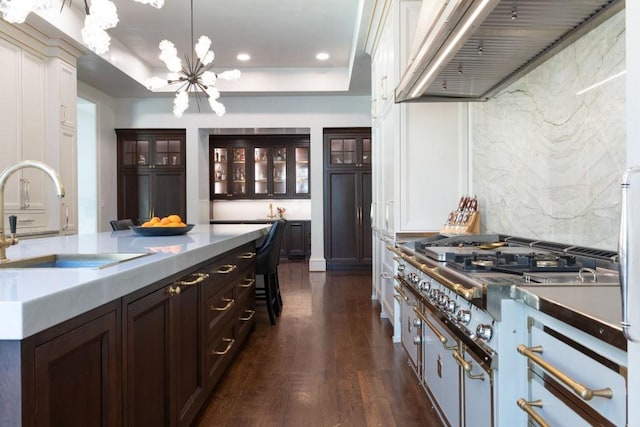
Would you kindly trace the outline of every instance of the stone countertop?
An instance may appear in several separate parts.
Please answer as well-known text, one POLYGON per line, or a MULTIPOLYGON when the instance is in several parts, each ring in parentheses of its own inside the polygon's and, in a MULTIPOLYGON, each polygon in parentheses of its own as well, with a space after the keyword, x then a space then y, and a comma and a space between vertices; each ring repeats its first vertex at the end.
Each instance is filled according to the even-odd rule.
MULTIPOLYGON (((271 219, 267 218, 264 219, 251 219, 241 220, 243 219, 238 220, 218 219, 211 219, 209 224, 268 224, 272 223, 279 218, 273 218, 271 219)), ((283 218, 287 221, 293 222, 302 221, 310 221, 310 219, 290 218, 283 218)))
POLYGON ((0 268, 0 340, 14 340, 24 338, 177 273, 244 244, 260 238, 268 233, 269 226, 257 224, 196 225, 188 234, 172 236, 143 237, 130 230, 92 234, 59 236, 27 240, 7 249, 7 257, 12 260, 59 253, 81 253, 85 254, 106 253, 150 253, 145 256, 101 269, 75 268, 31 268, 20 269, 0 268))

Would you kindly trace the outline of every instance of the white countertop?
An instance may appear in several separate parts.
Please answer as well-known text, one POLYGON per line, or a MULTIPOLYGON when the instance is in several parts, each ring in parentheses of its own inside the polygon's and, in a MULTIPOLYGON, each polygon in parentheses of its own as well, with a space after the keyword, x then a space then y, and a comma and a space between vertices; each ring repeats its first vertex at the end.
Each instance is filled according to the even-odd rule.
POLYGON ((157 281, 266 235, 271 225, 265 224, 204 224, 195 226, 188 234, 176 236, 142 237, 129 230, 94 234, 48 237, 22 241, 17 245, 7 248, 7 258, 13 260, 43 255, 63 253, 152 253, 149 255, 101 269, 67 268, 0 269, 0 340, 11 340, 24 338, 151 284, 157 281))

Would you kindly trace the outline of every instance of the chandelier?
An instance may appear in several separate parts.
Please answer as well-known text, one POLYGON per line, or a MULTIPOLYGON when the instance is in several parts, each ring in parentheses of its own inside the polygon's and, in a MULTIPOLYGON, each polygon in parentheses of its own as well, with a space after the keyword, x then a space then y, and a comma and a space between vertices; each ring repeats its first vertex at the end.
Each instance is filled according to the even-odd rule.
POLYGON ((210 49, 211 41, 207 36, 201 36, 194 46, 193 25, 193 0, 191 0, 191 45, 193 49, 191 57, 185 56, 185 66, 177 55, 177 51, 173 43, 167 40, 162 40, 159 45, 161 53, 159 57, 165 64, 169 71, 167 78, 153 77, 147 81, 147 87, 152 90, 175 84, 178 85, 174 101, 173 114, 180 119, 189 105, 189 92, 195 93, 198 110, 200 110, 200 92, 204 92, 207 96, 210 107, 218 116, 224 115, 226 111, 224 105, 217 100, 221 96, 215 85, 217 78, 231 81, 239 79, 241 74, 239 70, 230 70, 217 74, 210 70, 216 54, 210 49), (196 59, 192 56, 195 51, 196 59))
MULTIPOLYGON (((119 21, 115 4, 109 0, 90 0, 90 6, 88 0, 84 0, 85 18, 84 26, 81 31, 81 35, 84 43, 93 51, 98 54, 102 54, 108 51, 110 43, 110 37, 105 30, 115 27, 119 21)), ((71 0, 0 0, 0 10, 5 20, 11 23, 23 23, 30 12, 35 12, 52 10, 61 1, 60 11, 64 7, 65 3, 71 4, 71 0)), ((133 0, 143 4, 147 4, 160 9, 164 4, 164 0, 133 0)))

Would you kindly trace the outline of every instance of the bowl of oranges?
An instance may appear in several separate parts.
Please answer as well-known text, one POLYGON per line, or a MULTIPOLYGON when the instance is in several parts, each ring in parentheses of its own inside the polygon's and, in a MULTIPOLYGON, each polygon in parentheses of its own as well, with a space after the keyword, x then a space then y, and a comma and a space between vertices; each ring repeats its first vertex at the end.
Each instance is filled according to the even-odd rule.
POLYGON ((154 217, 145 222, 140 226, 130 227, 134 232, 140 235, 147 236, 167 236, 184 234, 191 230, 194 226, 194 224, 185 224, 179 215, 169 215, 165 217, 154 217))

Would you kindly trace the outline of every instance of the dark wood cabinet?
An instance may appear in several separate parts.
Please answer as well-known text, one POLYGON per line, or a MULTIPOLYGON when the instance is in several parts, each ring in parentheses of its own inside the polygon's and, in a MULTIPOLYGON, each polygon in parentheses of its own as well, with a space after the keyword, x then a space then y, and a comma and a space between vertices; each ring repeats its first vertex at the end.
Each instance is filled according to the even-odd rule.
POLYGON ((120 360, 120 301, 103 306, 30 337, 22 341, 0 341, 0 425, 47 426, 87 426, 91 425, 112 426, 121 425, 120 360))
POLYGON ((211 135, 210 140, 210 196, 212 200, 218 199, 303 198, 310 198, 310 151, 308 135, 211 135))
POLYGON ((325 256, 328 270, 370 269, 372 260, 372 249, 370 208, 372 200, 371 143, 370 128, 359 128, 355 129, 325 129, 324 144, 324 162, 325 166, 324 183, 325 199, 324 203, 325 233, 325 256))
POLYGON ((118 218, 139 219, 177 214, 186 219, 186 132, 182 130, 142 129, 116 129, 118 155, 118 218))
POLYGON ((304 259, 310 256, 311 248, 311 221, 287 221, 287 223, 281 247, 281 256, 290 259, 304 259))

